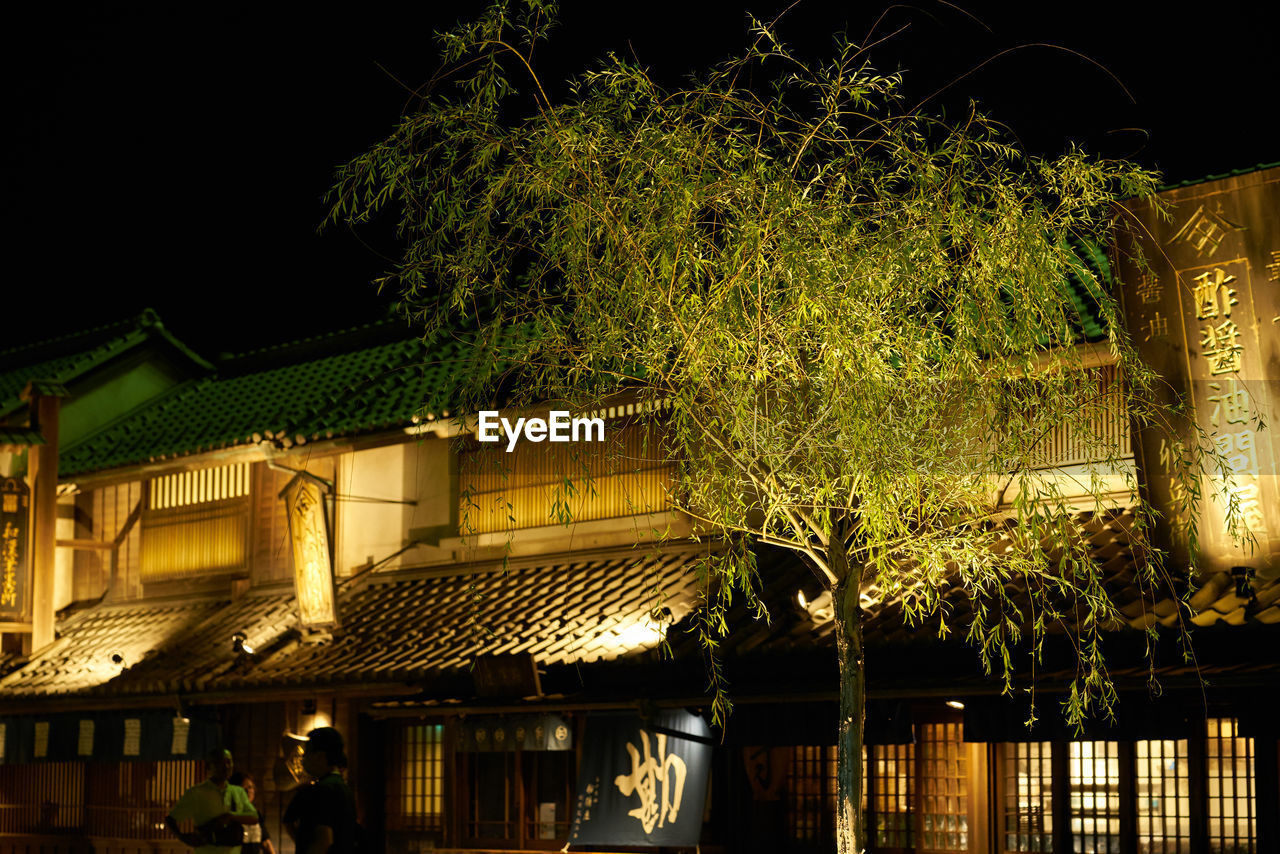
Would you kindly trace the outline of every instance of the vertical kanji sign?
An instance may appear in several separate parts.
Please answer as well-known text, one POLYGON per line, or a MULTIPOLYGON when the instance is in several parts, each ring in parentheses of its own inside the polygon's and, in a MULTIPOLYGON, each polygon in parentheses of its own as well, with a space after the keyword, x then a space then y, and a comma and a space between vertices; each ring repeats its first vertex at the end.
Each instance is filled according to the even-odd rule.
POLYGON ((30 491, 22 477, 0 479, 0 621, 19 621, 27 618, 29 579, 29 544, 31 511, 30 504, 30 491))
POLYGON ((1164 517, 1158 538, 1182 563, 1188 559, 1189 509, 1199 503, 1199 567, 1208 574, 1245 566, 1264 579, 1280 575, 1280 498, 1276 415, 1280 386, 1280 167, 1169 190, 1161 194, 1171 218, 1163 217, 1149 201, 1135 202, 1129 207, 1128 244, 1120 243, 1121 292, 1129 329, 1144 360, 1164 379, 1168 401, 1186 404, 1187 419, 1173 438, 1151 429, 1140 435, 1139 459, 1147 495, 1164 517), (1201 436, 1220 452, 1224 463, 1201 482, 1198 496, 1175 477, 1178 461, 1201 436), (1149 268, 1140 270, 1129 256, 1136 243, 1149 268))
POLYGON ((323 487, 318 480, 304 473, 298 473, 281 492, 280 496, 285 504, 293 554, 295 591, 301 621, 304 626, 327 627, 337 624, 336 596, 323 487))

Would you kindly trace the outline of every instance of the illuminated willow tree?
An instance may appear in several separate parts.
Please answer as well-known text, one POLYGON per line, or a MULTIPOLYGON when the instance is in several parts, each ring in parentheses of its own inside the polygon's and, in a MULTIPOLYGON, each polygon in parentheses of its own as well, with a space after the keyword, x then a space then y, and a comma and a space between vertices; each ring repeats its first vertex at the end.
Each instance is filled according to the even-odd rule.
MULTIPOLYGON (((975 615, 964 630, 987 666, 1011 678, 1015 648, 1037 655, 1046 631, 1057 622, 1072 630, 1080 665, 1065 708, 1072 722, 1109 705, 1115 694, 1101 655, 1101 634, 1117 615, 1075 520, 1079 511, 1104 508, 1115 451, 1091 426, 1101 396, 1114 393, 1139 421, 1159 420, 1148 377, 1123 337, 1115 302, 1079 248, 1108 243, 1116 199, 1152 193, 1154 176, 1126 163, 1094 160, 1076 151, 1054 159, 1032 158, 1003 141, 998 128, 975 111, 953 125, 904 107, 897 76, 876 73, 855 44, 841 44, 826 64, 806 64, 757 23, 749 49, 676 89, 661 88, 642 68, 614 55, 571 82, 564 98, 549 98, 530 57, 547 35, 551 9, 532 1, 517 12, 504 3, 440 38, 446 70, 392 135, 341 169, 330 197, 332 220, 359 223, 389 208, 408 248, 384 283, 399 292, 428 333, 464 327, 478 331, 476 403, 501 389, 511 406, 559 399, 582 407, 622 393, 663 406, 666 442, 674 465, 673 502, 730 545, 708 563, 703 635, 710 648, 723 636, 729 597, 759 593, 750 543, 766 543, 802 554, 833 595, 840 676, 838 840, 842 853, 865 849, 860 817, 864 690, 861 596, 902 597, 908 617, 949 629, 939 605, 945 589, 963 589, 975 615), (1069 429, 1101 464, 1068 501, 1041 469, 1045 437, 1069 429), (1102 321, 1127 383, 1109 391, 1081 364, 1079 292, 1102 321), (1004 591, 1024 589, 1035 606, 1026 612, 1004 591), (1009 537, 1021 548, 993 549, 1009 537)), ((1144 582, 1157 583, 1158 553, 1142 568, 1144 582)), ((717 689, 716 714, 728 711, 717 689)))

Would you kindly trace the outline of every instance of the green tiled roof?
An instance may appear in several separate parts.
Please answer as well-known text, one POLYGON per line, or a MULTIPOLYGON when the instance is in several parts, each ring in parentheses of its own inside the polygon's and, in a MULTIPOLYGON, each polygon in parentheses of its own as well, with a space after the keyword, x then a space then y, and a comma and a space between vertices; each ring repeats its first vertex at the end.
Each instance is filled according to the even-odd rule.
MULTIPOLYGON (((1099 313, 1098 298, 1086 285, 1084 277, 1073 271, 1068 278, 1072 293, 1073 302, 1077 313, 1078 329, 1085 341, 1094 342, 1107 337, 1107 329, 1099 313)), ((1104 288, 1112 289, 1114 285, 1111 267, 1105 251, 1094 242, 1084 242, 1074 245, 1075 254, 1082 268, 1086 268, 1104 288)))
POLYGON ((68 476, 273 440, 289 444, 406 426, 421 412, 440 416, 448 408, 449 390, 465 370, 469 350, 456 340, 430 346, 403 323, 389 321, 223 359, 213 376, 188 382, 105 429, 64 450, 60 464, 61 474, 68 476))
POLYGON ((26 447, 45 444, 44 438, 38 431, 23 427, 7 427, 0 425, 0 447, 7 446, 13 446, 26 447))
POLYGON ((30 344, 0 350, 0 417, 26 405, 19 398, 19 394, 31 379, 47 380, 65 385, 124 352, 153 338, 164 340, 203 368, 211 367, 165 330, 157 314, 152 309, 145 309, 136 317, 30 344))
POLYGON ((1159 192, 1175 189, 1248 174, 1269 169, 1280 167, 1280 160, 1231 170, 1227 172, 1212 174, 1169 184, 1160 187, 1159 192))

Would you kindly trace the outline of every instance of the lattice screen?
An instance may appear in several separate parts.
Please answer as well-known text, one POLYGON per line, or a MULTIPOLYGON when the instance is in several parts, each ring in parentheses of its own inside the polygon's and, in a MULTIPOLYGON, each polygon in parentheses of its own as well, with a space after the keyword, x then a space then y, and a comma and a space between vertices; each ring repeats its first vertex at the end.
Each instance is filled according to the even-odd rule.
POLYGON ((1207 723, 1206 752, 1207 794, 1207 832, 1209 839, 1209 850, 1215 854, 1252 854, 1257 851, 1254 779, 1254 739, 1239 737, 1237 722, 1230 718, 1210 718, 1207 723))
POLYGON ((1135 742, 1135 795, 1136 829, 1140 850, 1148 854, 1188 854, 1191 850, 1191 803, 1187 740, 1160 740, 1135 742))
POLYGON ((1095 741, 1091 742, 1072 742, 1069 746, 1069 820, 1076 851, 1092 854, 1119 854, 1121 841, 1119 743, 1112 741, 1095 741))
POLYGON ((962 739, 962 725, 958 722, 922 724, 919 729, 921 804, 920 827, 920 846, 923 851, 968 851, 968 796, 967 787, 968 767, 967 746, 962 739))
POLYGON ((882 848, 914 848, 913 811, 915 807, 915 745, 873 745, 872 750, 871 774, 872 806, 874 817, 874 838, 876 846, 882 848))
POLYGON ((389 740, 387 769, 390 773, 387 807, 388 827, 398 830, 442 830, 444 813, 443 724, 411 723, 402 726, 389 740))
POLYGON ((1048 741, 1027 743, 1009 743, 1004 746, 1004 805, 1003 850, 1007 852, 1051 852, 1053 847, 1052 746, 1048 741))

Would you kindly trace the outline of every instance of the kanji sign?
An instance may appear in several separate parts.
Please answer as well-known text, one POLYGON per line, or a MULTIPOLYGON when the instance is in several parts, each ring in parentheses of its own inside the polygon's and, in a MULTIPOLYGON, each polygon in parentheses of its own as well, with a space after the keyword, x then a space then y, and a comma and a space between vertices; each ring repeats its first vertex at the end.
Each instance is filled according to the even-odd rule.
POLYGON ((306 626, 331 626, 337 623, 336 600, 327 516, 322 488, 318 480, 299 472, 279 494, 285 503, 293 554, 295 591, 301 623, 306 626))
POLYGON ((30 492, 23 478, 0 478, 0 620, 22 620, 26 616, 29 573, 30 492))
MULTIPOLYGON (((1151 430, 1140 436, 1139 461, 1149 499, 1162 514, 1161 544, 1187 562, 1191 508, 1199 506, 1199 567, 1209 572, 1228 571, 1234 566, 1250 566, 1261 579, 1280 575, 1280 495, 1276 409, 1280 399, 1280 298, 1273 280, 1280 241, 1280 168, 1170 190, 1162 195, 1172 219, 1163 218, 1150 202, 1135 202, 1132 211, 1136 224, 1128 231, 1150 266, 1141 270, 1131 262, 1121 265, 1122 293, 1128 324, 1142 358, 1164 379, 1169 402, 1182 404, 1189 415, 1176 437, 1162 436, 1151 430), (1190 458, 1189 448, 1202 439, 1212 443, 1226 461, 1193 491, 1175 475, 1181 461, 1190 458)), ((1121 258, 1131 255, 1122 244, 1121 258)))
POLYGON ((712 749, 709 728, 702 718, 684 711, 663 711, 646 719, 634 714, 589 717, 584 738, 582 766, 570 840, 570 845, 603 845, 693 847, 700 838, 712 749))

